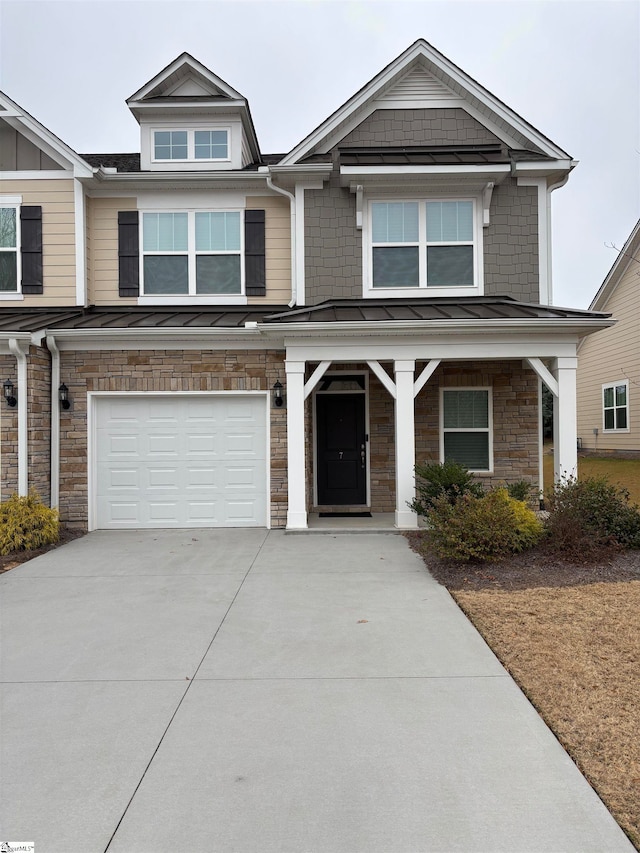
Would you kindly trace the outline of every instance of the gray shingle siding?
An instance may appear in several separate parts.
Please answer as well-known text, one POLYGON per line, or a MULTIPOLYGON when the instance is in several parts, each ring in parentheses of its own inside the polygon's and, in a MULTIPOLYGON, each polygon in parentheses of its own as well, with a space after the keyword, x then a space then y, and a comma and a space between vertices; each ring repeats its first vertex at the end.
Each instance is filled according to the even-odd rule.
POLYGON ((490 210, 490 225, 484 229, 484 258, 485 296, 508 295, 522 301, 539 302, 539 290, 537 189, 533 187, 518 187, 515 180, 508 179, 494 189, 490 210))
POLYGON ((377 110, 350 133, 341 142, 339 147, 347 147, 415 145, 491 144, 500 143, 499 139, 463 110, 459 108, 440 108, 438 109, 401 109, 377 110))
POLYGON ((340 187, 338 177, 334 172, 328 186, 321 190, 306 190, 305 195, 305 267, 306 301, 310 306, 331 298, 357 298, 362 296, 362 246, 361 233, 356 228, 355 196, 347 189, 340 187))

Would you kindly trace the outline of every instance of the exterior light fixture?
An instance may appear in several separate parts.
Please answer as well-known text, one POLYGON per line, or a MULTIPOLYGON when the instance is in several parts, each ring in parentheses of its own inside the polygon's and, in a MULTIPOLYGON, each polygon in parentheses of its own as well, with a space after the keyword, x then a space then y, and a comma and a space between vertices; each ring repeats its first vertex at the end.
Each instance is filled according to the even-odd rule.
POLYGON ((68 410, 71 405, 68 394, 68 387, 63 382, 59 387, 58 392, 60 405, 63 410, 68 410))
POLYGON ((280 408, 284 406, 284 399, 282 391, 284 386, 282 384, 278 379, 273 386, 273 404, 276 408, 280 408))
POLYGON ((17 404, 17 400, 14 394, 14 385, 10 380, 6 380, 3 384, 3 389, 4 397, 9 407, 15 407, 17 404))

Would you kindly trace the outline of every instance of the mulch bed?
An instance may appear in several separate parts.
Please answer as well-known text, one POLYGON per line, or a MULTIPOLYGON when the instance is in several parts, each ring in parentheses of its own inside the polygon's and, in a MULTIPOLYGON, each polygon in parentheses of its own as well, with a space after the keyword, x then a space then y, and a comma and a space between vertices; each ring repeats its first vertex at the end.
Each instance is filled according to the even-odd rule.
POLYGON ((61 526, 59 542, 36 549, 16 552, 14 552, 0 557, 0 574, 5 572, 29 560, 85 535, 86 531, 76 528, 69 528, 61 526))

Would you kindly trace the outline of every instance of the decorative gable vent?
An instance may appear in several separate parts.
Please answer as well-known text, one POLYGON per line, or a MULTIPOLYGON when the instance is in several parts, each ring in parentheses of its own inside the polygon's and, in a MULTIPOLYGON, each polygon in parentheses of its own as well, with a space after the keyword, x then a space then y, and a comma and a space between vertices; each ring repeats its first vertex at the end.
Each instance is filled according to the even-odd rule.
POLYGON ((379 99, 380 104, 386 101, 404 101, 453 99, 462 100, 434 76, 423 68, 415 66, 379 99))

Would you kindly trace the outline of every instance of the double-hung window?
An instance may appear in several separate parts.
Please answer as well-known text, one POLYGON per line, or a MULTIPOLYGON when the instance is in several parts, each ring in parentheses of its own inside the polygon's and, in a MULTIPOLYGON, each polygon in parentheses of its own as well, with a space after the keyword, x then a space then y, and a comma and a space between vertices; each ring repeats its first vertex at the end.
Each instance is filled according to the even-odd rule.
POLYGON ((435 200, 371 201, 369 207, 370 254, 368 258, 369 295, 393 295, 403 290, 434 294, 454 292, 469 293, 479 288, 480 273, 478 267, 478 228, 476 222, 476 199, 435 200))
POLYGON ((441 389, 441 461, 455 461, 474 471, 491 471, 493 467, 491 435, 492 422, 490 388, 441 389))
POLYGON ((153 135, 153 159, 158 162, 167 161, 225 161, 229 159, 229 131, 226 127, 218 129, 196 129, 154 130, 153 135))
POLYGON ((19 268, 20 262, 18 216, 18 206, 0 206, 0 292, 7 293, 17 293, 20 279, 20 272, 19 268))
POLYGON ((616 383, 603 385, 603 427, 604 431, 628 430, 628 390, 628 381, 626 380, 616 383))
POLYGON ((144 212, 142 220, 142 278, 144 295, 241 295, 243 291, 243 243, 242 216, 240 211, 185 211, 181 212, 144 212))

